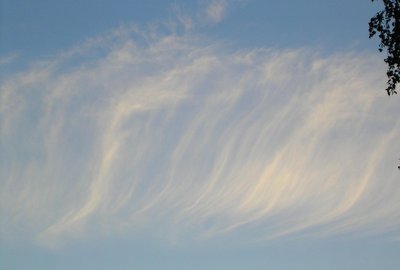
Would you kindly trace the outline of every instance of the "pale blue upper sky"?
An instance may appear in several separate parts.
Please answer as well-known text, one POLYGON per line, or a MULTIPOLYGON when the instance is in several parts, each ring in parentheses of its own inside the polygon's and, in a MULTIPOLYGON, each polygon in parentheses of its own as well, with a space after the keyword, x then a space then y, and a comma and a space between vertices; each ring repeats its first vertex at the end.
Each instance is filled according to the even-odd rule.
POLYGON ((271 1, 267 0, 113 1, 98 0, 58 1, 0 0, 0 269, 284 269, 400 269, 400 173, 397 169, 400 147, 398 137, 400 130, 398 97, 386 97, 384 55, 377 52, 378 40, 368 40, 368 19, 381 7, 378 3, 362 0, 337 0, 271 1))

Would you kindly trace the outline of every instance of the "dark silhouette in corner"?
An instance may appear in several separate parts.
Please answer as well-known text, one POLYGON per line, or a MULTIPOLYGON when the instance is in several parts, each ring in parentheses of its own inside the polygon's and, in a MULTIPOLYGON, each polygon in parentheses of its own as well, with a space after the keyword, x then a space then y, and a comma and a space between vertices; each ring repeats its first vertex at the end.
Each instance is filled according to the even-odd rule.
MULTIPOLYGON (((382 0, 384 5, 384 10, 379 11, 374 17, 372 17, 369 23, 369 39, 378 34, 380 39, 379 50, 381 53, 385 48, 387 55, 384 60, 388 65, 387 76, 388 78, 386 90, 389 96, 397 93, 396 86, 400 81, 400 0, 382 0)), ((376 0, 370 0, 373 2, 376 0)))

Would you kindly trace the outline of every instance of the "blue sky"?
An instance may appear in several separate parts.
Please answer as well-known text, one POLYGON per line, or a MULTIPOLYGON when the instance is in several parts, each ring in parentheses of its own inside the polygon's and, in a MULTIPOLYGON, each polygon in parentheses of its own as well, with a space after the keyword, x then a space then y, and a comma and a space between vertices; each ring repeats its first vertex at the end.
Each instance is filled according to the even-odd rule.
POLYGON ((148 1, 18 1, 1 0, 0 5, 0 175, 0 268, 11 269, 399 269, 400 229, 399 173, 397 169, 400 147, 398 136, 400 131, 398 98, 386 96, 384 55, 377 52, 378 40, 368 40, 368 19, 380 8, 379 4, 366 1, 268 1, 246 0, 148 1))
MULTIPOLYGON (((257 47, 291 47, 312 45, 330 49, 346 49, 350 47, 363 48, 374 50, 375 44, 367 41, 367 30, 364 23, 377 11, 379 4, 366 3, 362 0, 355 0, 350 3, 344 0, 332 1, 322 1, 314 0, 282 2, 276 1, 244 0, 230 1, 223 20, 216 24, 208 24, 202 21, 201 26, 196 26, 196 32, 208 35, 214 38, 226 40, 239 46, 257 47)), ((17 51, 27 55, 45 55, 79 43, 86 38, 94 36, 124 24, 133 22, 143 25, 174 19, 177 10, 190 16, 204 16, 198 11, 208 5, 210 1, 160 1, 156 0, 142 1, 106 1, 82 0, 79 4, 69 1, 45 1, 35 2, 27 0, 22 0, 17 3, 10 0, 2 0, 1 5, 1 29, 2 43, 0 47, 2 53, 11 53, 17 51)))

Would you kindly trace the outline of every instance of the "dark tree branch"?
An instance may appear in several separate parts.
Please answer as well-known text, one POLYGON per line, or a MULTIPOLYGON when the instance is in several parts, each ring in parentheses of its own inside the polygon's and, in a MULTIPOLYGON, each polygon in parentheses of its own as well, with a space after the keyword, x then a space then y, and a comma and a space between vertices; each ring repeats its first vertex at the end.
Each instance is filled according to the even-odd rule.
MULTIPOLYGON (((384 10, 380 11, 373 17, 371 19, 369 23, 369 38, 371 38, 378 33, 381 42, 379 46, 379 51, 387 50, 387 55, 384 61, 388 64, 387 76, 388 78, 386 92, 390 95, 397 94, 396 87, 400 80, 400 0, 382 0, 384 4, 384 10)), ((370 0, 373 2, 376 0, 370 0)))

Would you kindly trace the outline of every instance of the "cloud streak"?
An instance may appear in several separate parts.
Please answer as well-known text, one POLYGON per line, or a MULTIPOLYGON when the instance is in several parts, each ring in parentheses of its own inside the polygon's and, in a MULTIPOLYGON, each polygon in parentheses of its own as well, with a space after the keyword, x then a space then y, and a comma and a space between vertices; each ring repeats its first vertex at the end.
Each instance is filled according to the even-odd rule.
POLYGON ((212 22, 216 23, 220 22, 223 18, 226 12, 227 6, 227 1, 225 0, 215 0, 211 2, 207 8, 206 12, 207 16, 212 22))
POLYGON ((117 233, 141 233, 180 242, 213 240, 224 237, 246 241, 261 241, 296 234, 329 236, 346 233, 362 234, 388 234, 392 238, 398 238, 400 223, 398 193, 400 185, 394 160, 400 145, 396 137, 399 133, 398 110, 394 99, 389 100, 380 92, 383 75, 375 71, 381 60, 365 53, 341 53, 325 56, 303 49, 292 50, 261 49, 234 51, 192 35, 164 35, 143 33, 135 27, 117 29, 108 35, 92 40, 53 59, 34 64, 27 70, 21 71, 1 82, 0 111, 1 131, 0 175, 1 181, 1 238, 13 241, 19 237, 35 239, 48 244, 73 237, 98 236, 117 233))

